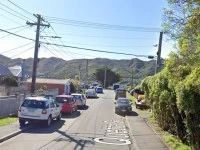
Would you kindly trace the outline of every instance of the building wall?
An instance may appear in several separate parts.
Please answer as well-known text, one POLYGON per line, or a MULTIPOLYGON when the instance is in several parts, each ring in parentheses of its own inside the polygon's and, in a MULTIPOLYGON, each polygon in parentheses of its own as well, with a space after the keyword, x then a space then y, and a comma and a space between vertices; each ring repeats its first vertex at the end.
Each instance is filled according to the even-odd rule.
MULTIPOLYGON (((58 95, 60 95, 64 93, 64 89, 65 85, 57 84, 42 83, 36 83, 36 90, 40 89, 42 87, 46 87, 48 89, 53 89, 58 88, 58 95)), ((30 91, 31 89, 31 83, 27 83, 27 86, 30 91)))

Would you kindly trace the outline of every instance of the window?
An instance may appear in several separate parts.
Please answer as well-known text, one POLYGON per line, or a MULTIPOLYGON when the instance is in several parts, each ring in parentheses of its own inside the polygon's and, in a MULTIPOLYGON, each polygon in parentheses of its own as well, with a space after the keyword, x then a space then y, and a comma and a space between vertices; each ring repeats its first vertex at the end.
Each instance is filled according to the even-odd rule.
POLYGON ((55 101, 58 103, 60 103, 69 102, 69 98, 65 97, 56 97, 55 101))
POLYGON ((25 100, 22 105, 22 107, 36 108, 44 109, 48 106, 46 106, 46 102, 45 101, 31 100, 25 100))

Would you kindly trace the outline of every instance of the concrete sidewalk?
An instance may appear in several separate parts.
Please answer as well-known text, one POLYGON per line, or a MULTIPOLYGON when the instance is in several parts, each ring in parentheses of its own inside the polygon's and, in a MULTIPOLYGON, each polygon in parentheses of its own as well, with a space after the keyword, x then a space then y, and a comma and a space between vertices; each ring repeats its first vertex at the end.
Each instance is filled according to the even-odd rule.
POLYGON ((31 125, 26 125, 21 128, 19 124, 18 119, 17 121, 7 125, 1 126, 0 127, 0 143, 4 142, 4 141, 9 139, 23 132, 24 131, 25 131, 31 128, 31 125))
POLYGON ((156 134, 153 129, 149 126, 145 120, 146 117, 144 115, 140 115, 134 107, 132 115, 128 116, 126 116, 126 119, 128 123, 128 125, 130 129, 130 133, 132 137, 134 148, 136 150, 168 150, 170 149, 162 140, 159 135, 156 134))

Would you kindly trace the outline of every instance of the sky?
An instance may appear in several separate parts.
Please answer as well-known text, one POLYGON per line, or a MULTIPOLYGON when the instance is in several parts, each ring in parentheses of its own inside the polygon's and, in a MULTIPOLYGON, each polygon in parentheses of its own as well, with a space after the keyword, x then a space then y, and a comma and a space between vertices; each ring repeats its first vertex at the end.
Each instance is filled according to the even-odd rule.
MULTIPOLYGON (((35 39, 36 33, 36 25, 31 26, 27 24, 27 21, 31 23, 37 23, 37 18, 32 14, 40 14, 43 19, 41 23, 46 25, 49 24, 50 28, 41 26, 40 33, 40 45, 38 57, 40 58, 57 57, 65 60, 78 59, 108 58, 109 59, 127 59, 138 58, 144 60, 149 60, 145 57, 150 56, 156 56, 159 40, 159 32, 162 31, 162 20, 163 8, 167 8, 167 4, 166 0, 83 0, 35 0, 31 1, 23 0, 0 0, 0 29, 31 39, 35 39), (76 47, 76 48, 63 47, 62 45, 76 47), (96 50, 109 52, 110 53, 101 52, 97 52, 96 50), (50 43, 56 45, 48 45, 44 43, 50 43), (124 54, 115 54, 111 52, 120 53, 124 54)), ((0 31, 0 54, 14 59, 19 58, 27 59, 26 58, 34 57, 35 42, 27 39, 21 38, 5 32, 0 31)), ((161 57, 166 58, 169 53, 174 50, 172 42, 166 40, 166 35, 164 34, 163 39, 161 57)))

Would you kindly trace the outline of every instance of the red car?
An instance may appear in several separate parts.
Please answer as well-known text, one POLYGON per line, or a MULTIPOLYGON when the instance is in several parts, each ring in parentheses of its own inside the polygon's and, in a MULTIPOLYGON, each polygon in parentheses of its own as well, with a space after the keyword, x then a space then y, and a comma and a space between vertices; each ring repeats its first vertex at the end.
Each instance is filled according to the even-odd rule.
POLYGON ((57 96, 56 96, 55 100, 61 107, 61 112, 64 113, 69 113, 71 114, 75 111, 77 111, 77 104, 74 98, 70 95, 59 95, 57 96))

